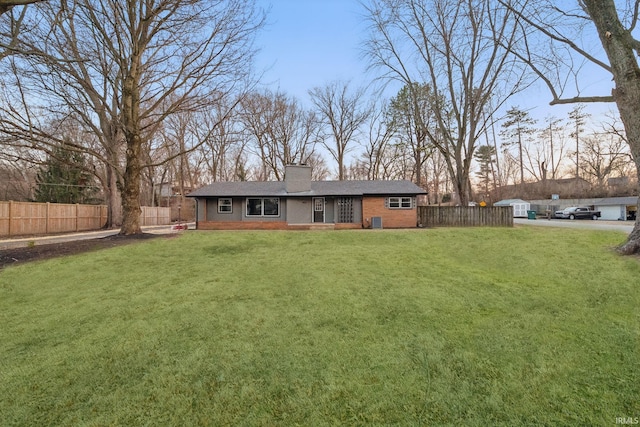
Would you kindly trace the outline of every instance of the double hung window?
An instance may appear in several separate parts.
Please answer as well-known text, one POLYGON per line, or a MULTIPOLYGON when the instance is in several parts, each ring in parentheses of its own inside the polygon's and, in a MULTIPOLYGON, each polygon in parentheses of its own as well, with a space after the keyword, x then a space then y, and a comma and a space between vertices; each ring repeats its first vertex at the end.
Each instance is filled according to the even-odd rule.
POLYGON ((233 208, 232 203, 232 199, 230 198, 219 198, 218 201, 218 213, 232 213, 233 208))
POLYGON ((413 201, 412 197, 388 197, 388 207, 391 209, 409 209, 413 207, 413 201))

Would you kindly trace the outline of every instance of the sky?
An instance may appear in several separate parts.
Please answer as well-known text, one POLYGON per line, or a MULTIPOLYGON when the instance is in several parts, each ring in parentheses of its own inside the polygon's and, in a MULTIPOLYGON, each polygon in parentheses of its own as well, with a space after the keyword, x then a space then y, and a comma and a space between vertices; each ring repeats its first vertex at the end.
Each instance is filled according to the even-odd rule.
POLYGON ((369 84, 371 77, 364 78, 366 62, 360 58, 359 48, 364 36, 364 23, 361 17, 361 7, 357 0, 257 0, 258 7, 271 8, 267 20, 267 25, 258 39, 258 45, 261 49, 258 59, 258 69, 266 69, 263 81, 272 89, 278 89, 306 103, 308 96, 307 92, 315 87, 320 87, 334 80, 351 81, 357 86, 369 84))
MULTIPOLYGON (((298 99, 304 105, 310 106, 308 91, 336 80, 350 81, 353 88, 370 85, 376 75, 366 71, 366 60, 362 58, 361 47, 367 33, 363 7, 358 0, 256 0, 257 6, 268 10, 267 25, 258 38, 257 43, 261 51, 258 56, 257 69, 264 70, 263 83, 273 90, 280 90, 298 99)), ((530 112, 531 116, 542 122, 548 117, 566 118, 573 105, 549 106, 551 96, 546 87, 540 83, 509 101, 506 108, 517 106, 530 112)), ((597 117, 612 109, 614 105, 604 104, 588 104, 585 111, 597 117)), ((595 81, 590 88, 598 92, 598 85, 610 85, 610 77, 607 82, 595 81)), ((386 91, 385 96, 394 96, 399 88, 386 91)))

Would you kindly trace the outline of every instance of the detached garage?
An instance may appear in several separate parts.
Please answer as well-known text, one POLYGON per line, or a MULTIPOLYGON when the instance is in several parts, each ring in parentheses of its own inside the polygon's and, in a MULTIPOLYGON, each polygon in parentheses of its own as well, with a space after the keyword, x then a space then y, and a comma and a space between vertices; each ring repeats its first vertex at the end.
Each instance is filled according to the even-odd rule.
POLYGON ((530 203, 525 201, 521 199, 507 199, 494 203, 494 206, 513 206, 513 218, 527 218, 528 216, 527 210, 530 210, 530 203))
POLYGON ((593 204, 596 210, 601 211, 601 219, 606 220, 627 220, 635 217, 637 208, 638 198, 636 195, 631 197, 616 197, 596 199, 593 204))

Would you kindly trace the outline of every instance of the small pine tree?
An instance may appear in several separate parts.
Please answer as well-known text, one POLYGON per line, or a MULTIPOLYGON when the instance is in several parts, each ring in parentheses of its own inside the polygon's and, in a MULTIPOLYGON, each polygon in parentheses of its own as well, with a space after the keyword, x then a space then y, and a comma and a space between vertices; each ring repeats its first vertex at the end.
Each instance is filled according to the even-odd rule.
POLYGON ((502 125, 503 129, 500 135, 507 140, 503 144, 504 147, 515 146, 518 148, 518 154, 520 170, 520 184, 524 183, 524 173, 523 146, 526 142, 527 137, 533 134, 536 130, 534 127, 536 120, 530 117, 529 112, 522 110, 519 107, 515 106, 507 111, 505 121, 502 125))
POLYGON ((488 195, 495 185, 494 179, 494 165, 496 161, 495 156, 495 148, 487 145, 485 146, 479 146, 474 156, 479 164, 479 170, 476 174, 480 180, 484 195, 488 195))
POLYGON ((86 158, 82 153, 71 149, 63 144, 53 149, 47 159, 38 172, 36 179, 35 202, 65 203, 90 203, 94 201, 95 195, 95 189, 92 175, 86 171, 86 158))

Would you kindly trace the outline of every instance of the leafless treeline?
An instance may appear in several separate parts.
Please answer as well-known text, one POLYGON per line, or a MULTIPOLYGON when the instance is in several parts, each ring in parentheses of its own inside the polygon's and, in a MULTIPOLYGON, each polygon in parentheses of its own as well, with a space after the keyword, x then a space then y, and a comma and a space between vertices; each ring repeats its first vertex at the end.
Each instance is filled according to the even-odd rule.
MULTIPOLYGON (((310 89, 306 101, 260 87, 252 68, 255 40, 266 16, 251 1, 135 0, 92 0, 46 1, 33 6, 9 9, 0 19, 0 145, 0 173, 7 177, 3 197, 33 189, 15 183, 32 179, 34 171, 61 143, 90 157, 90 170, 103 191, 114 225, 123 215, 133 221, 139 204, 156 204, 159 196, 184 195, 188 190, 218 180, 282 180, 286 163, 311 163, 315 179, 409 179, 428 189, 432 204, 450 200, 463 203, 484 197, 493 188, 526 182, 579 176, 603 187, 609 177, 635 177, 624 130, 615 119, 597 125, 586 117, 555 118, 527 127, 507 115, 502 117, 512 96, 528 87, 535 78, 515 52, 524 38, 515 10, 491 0, 456 1, 374 0, 363 3, 370 31, 363 46, 372 69, 379 71, 381 83, 400 82, 399 92, 386 100, 349 82, 335 81, 310 89)), ((122 228, 128 233, 138 231, 134 222, 122 228)))
MULTIPOLYGON (((212 103, 207 110, 181 112, 165 119, 144 145, 145 165, 142 181, 142 204, 156 204, 160 195, 186 194, 189 190, 216 181, 259 180, 283 180, 285 164, 305 163, 313 166, 314 179, 338 179, 337 161, 330 151, 333 139, 320 117, 322 113, 313 107, 305 108, 301 102, 283 93, 265 90, 248 94, 238 101, 235 110, 224 104, 212 103)), ((428 143, 419 148, 420 156, 417 162, 415 144, 406 128, 399 128, 389 111, 392 100, 375 105, 367 103, 368 99, 362 96, 358 99, 358 108, 365 119, 354 128, 352 134, 343 146, 345 157, 342 173, 344 179, 406 179, 418 182, 429 191, 431 203, 449 201, 453 188, 442 154, 428 143)), ((568 117, 563 120, 554 117, 530 127, 519 145, 514 144, 499 122, 483 136, 482 144, 493 148, 489 159, 476 158, 475 175, 476 199, 487 198, 486 192, 504 186, 526 182, 575 177, 575 151, 572 124, 568 117), (486 161, 489 169, 479 167, 486 161), (484 176, 482 170, 491 172, 484 176)), ((608 177, 633 177, 633 167, 620 125, 612 118, 597 129, 581 134, 580 177, 601 188, 606 186, 608 177)), ((27 139, 5 139, 1 154, 4 198, 28 198, 33 186, 33 171, 46 157, 48 150, 27 139)), ((98 145, 91 133, 66 118, 48 123, 43 132, 74 143, 91 155, 98 145)), ((108 175, 99 155, 92 158, 92 172, 106 191, 108 175)))

